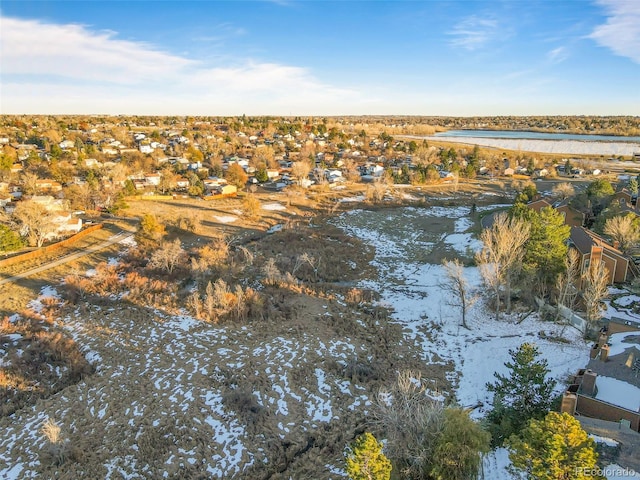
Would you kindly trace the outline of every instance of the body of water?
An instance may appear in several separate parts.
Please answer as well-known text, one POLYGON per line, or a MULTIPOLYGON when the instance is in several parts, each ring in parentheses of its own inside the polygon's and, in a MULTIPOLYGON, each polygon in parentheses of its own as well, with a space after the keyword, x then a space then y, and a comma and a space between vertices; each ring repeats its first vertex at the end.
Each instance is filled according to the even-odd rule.
POLYGON ((470 138, 520 139, 541 140, 572 140, 602 142, 625 142, 640 143, 640 137, 636 136, 630 137, 607 135, 566 134, 564 133, 548 133, 525 131, 484 130, 449 130, 451 131, 441 132, 434 135, 435 137, 470 138))

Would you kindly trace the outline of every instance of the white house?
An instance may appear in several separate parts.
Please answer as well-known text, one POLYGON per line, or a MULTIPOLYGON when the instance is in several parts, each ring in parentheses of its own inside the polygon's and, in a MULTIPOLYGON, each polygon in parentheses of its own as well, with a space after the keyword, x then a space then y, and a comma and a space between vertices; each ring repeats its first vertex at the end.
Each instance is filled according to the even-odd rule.
POLYGON ((154 149, 151 145, 147 144, 140 144, 139 147, 139 151, 144 154, 149 154, 153 152, 155 150, 154 149))
POLYGON ((59 147, 64 150, 70 149, 74 147, 75 145, 75 143, 73 141, 69 140, 63 140, 63 141, 59 143, 59 147))
POLYGON ((151 173, 149 174, 145 174, 145 180, 147 185, 156 186, 160 185, 161 175, 157 173, 151 173))

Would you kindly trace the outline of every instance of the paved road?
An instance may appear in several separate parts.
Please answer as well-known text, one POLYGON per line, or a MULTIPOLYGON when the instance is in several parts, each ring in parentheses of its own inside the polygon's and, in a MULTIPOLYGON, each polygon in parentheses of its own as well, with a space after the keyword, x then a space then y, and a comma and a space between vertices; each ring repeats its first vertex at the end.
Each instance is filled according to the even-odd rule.
POLYGON ((119 243, 132 236, 133 236, 133 233, 122 231, 99 244, 89 247, 81 251, 64 256, 40 266, 13 276, 0 280, 0 285, 11 283, 24 278, 29 277, 52 268, 77 259, 103 249, 108 247, 116 243, 119 243))

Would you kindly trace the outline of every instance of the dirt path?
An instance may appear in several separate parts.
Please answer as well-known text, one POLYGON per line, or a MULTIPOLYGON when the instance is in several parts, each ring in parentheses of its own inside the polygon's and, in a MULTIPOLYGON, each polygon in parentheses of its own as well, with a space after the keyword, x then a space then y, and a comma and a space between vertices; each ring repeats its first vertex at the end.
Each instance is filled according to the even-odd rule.
POLYGON ((19 274, 0 280, 0 285, 14 282, 18 280, 32 276, 47 270, 72 261, 101 250, 107 248, 113 244, 122 242, 131 237, 133 234, 129 232, 121 231, 103 242, 94 246, 88 247, 79 252, 70 254, 54 260, 35 268, 31 269, 19 274))

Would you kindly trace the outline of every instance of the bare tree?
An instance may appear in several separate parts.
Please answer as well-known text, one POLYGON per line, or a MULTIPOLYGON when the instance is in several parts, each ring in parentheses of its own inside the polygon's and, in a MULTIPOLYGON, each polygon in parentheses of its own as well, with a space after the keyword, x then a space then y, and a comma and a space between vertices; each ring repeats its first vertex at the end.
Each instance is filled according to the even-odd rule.
POLYGON ((296 178, 299 186, 303 186, 303 180, 308 178, 308 176, 311 170, 311 166, 308 161, 304 161, 293 162, 291 169, 291 173, 294 178, 296 178))
POLYGON ((174 241, 163 241, 158 249, 154 251, 150 258, 149 265, 152 268, 158 268, 170 274, 174 271, 177 266, 184 262, 186 258, 186 254, 179 239, 175 239, 174 241))
POLYGON ((602 317, 603 309, 602 301, 608 297, 608 285, 609 271, 605 266, 603 261, 599 260, 597 261, 592 261, 586 270, 582 273, 582 298, 584 302, 587 316, 587 320, 591 328, 595 327, 596 322, 602 317))
POLYGON ((604 233, 610 236, 614 241, 618 243, 619 247, 622 251, 626 251, 631 247, 637 243, 640 238, 640 232, 634 222, 635 215, 629 214, 630 215, 612 217, 605 222, 604 229, 604 233))
POLYGON ((579 290, 580 276, 580 256, 578 252, 575 248, 569 248, 565 262, 565 272, 559 274, 556 280, 557 300, 558 310, 557 314, 559 317, 560 311, 560 306, 565 306, 573 311, 579 290))
POLYGON ((403 478, 427 479, 427 467, 434 451, 437 440, 444 424, 444 407, 442 402, 434 399, 429 396, 420 374, 409 371, 403 371, 398 374, 397 383, 389 390, 381 389, 378 394, 373 414, 374 420, 385 432, 387 439, 386 449, 390 458, 397 459, 403 478))
POLYGON ((522 269, 522 262, 525 252, 525 244, 530 234, 530 225, 520 218, 509 218, 506 213, 500 213, 495 216, 492 226, 484 229, 480 236, 484 246, 476 255, 476 261, 479 266, 483 281, 494 293, 496 304, 496 318, 499 318, 501 302, 501 295, 503 288, 507 313, 511 312, 511 293, 512 283, 522 269))
POLYGON ((54 222, 55 214, 49 211, 41 204, 32 200, 28 200, 18 203, 13 214, 14 219, 21 225, 21 234, 29 239, 30 243, 35 245, 40 248, 47 238, 56 232, 57 228, 54 222))
POLYGON ((572 184, 565 182, 554 185, 552 192, 553 196, 560 200, 564 200, 571 197, 575 196, 575 190, 572 184))
POLYGON ((23 174, 21 179, 23 191, 27 195, 36 195, 38 192, 38 176, 33 173, 28 172, 23 174))
POLYGON ((471 294, 467 280, 464 274, 464 266, 459 259, 450 260, 444 259, 443 264, 446 276, 446 281, 444 284, 444 289, 453 295, 449 301, 451 305, 460 307, 461 311, 461 321, 464 328, 469 329, 466 321, 467 311, 475 302, 477 298, 471 294))

